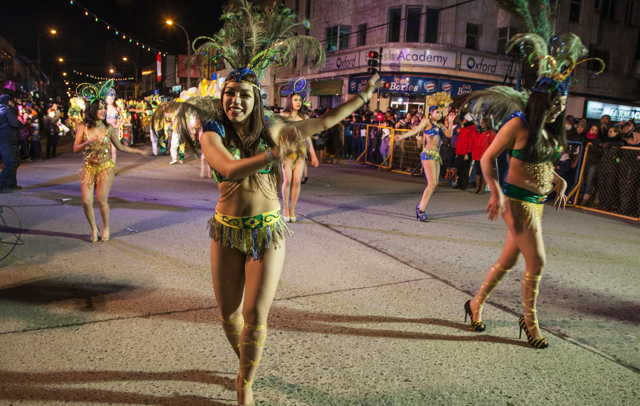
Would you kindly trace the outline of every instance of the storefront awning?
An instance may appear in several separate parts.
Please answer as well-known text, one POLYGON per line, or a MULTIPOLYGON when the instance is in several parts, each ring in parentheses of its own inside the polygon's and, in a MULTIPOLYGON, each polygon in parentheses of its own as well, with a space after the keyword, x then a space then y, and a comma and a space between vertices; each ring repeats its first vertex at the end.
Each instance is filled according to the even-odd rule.
POLYGON ((311 82, 311 96, 319 96, 342 95, 342 80, 340 79, 338 80, 333 80, 323 81, 311 82))

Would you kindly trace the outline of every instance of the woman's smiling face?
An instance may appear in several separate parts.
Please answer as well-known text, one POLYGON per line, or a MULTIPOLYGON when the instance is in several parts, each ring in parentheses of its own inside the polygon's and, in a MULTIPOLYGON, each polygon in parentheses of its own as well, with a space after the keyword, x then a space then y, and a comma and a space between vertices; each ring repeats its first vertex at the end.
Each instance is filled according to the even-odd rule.
POLYGON ((565 110, 567 103, 568 96, 563 96, 557 95, 553 100, 551 108, 548 113, 546 123, 553 123, 561 113, 565 110))
POLYGON ((242 123, 249 118, 253 110, 255 101, 254 97, 253 86, 247 83, 235 82, 228 82, 225 87, 222 97, 223 108, 226 115, 232 123, 242 123))

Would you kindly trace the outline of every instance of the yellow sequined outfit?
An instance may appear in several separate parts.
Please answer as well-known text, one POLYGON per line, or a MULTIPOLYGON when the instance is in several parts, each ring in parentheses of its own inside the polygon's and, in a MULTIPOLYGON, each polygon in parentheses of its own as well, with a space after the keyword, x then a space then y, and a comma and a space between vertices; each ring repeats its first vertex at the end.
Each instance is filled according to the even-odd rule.
MULTIPOLYGON (((105 162, 99 163, 109 156, 111 142, 107 129, 104 134, 102 134, 94 144, 85 148, 85 154, 84 158, 85 162, 81 175, 81 183, 89 186, 93 184, 100 185, 109 175, 111 168, 116 168, 112 158, 105 162)), ((88 130, 85 126, 83 141, 87 141, 89 138, 88 130)))
POLYGON ((307 152, 306 141, 302 139, 299 143, 298 148, 296 152, 283 159, 283 165, 290 166, 292 170, 296 167, 297 163, 306 158, 307 152))

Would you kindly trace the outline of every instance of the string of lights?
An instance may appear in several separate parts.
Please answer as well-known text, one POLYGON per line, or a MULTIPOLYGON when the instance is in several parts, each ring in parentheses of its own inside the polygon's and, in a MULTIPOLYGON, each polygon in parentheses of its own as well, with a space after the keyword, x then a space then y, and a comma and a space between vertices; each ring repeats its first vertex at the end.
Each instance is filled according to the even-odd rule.
POLYGON ((75 70, 73 70, 74 73, 78 75, 98 80, 106 80, 111 79, 115 81, 127 81, 134 80, 134 77, 120 78, 103 77, 87 74, 85 74, 75 70))
POLYGON ((122 39, 126 41, 128 38, 128 42, 133 44, 135 42, 136 46, 140 46, 144 49, 162 54, 164 57, 167 54, 163 52, 156 48, 147 46, 144 43, 125 34, 123 32, 96 15, 75 0, 70 0, 70 5, 75 5, 83 9, 85 15, 94 18, 96 22, 100 22, 105 25, 107 30, 115 30, 115 35, 119 36, 122 35, 122 39))

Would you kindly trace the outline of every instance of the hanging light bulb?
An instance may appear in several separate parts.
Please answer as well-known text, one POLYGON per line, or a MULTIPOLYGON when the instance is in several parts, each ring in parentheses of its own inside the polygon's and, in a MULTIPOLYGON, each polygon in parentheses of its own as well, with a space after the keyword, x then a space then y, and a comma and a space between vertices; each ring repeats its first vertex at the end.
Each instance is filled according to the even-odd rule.
POLYGON ((85 15, 89 16, 87 15, 89 15, 87 10, 86 12, 85 10, 85 15))

